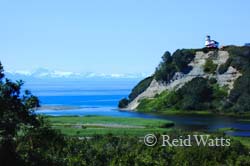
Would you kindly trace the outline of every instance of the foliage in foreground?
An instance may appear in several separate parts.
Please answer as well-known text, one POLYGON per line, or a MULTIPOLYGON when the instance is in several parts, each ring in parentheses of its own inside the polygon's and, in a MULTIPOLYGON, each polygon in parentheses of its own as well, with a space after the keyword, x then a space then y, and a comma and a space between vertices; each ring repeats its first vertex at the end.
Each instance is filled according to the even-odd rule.
POLYGON ((39 101, 37 97, 32 95, 27 89, 24 93, 21 93, 21 87, 24 83, 21 81, 13 82, 8 79, 4 78, 3 68, 0 62, 0 162, 1 166, 11 166, 48 165, 60 165, 64 163, 64 158, 58 156, 62 156, 62 149, 65 144, 65 141, 62 135, 58 132, 50 127, 43 118, 38 116, 34 114, 34 108, 39 107, 39 101))
MULTIPOLYGON (((19 147, 24 149, 20 154, 25 156, 26 161, 26 165, 58 165, 56 164, 65 165, 97 165, 101 166, 112 165, 135 165, 139 166, 156 165, 160 165, 164 166, 169 165, 192 165, 194 166, 209 165, 213 166, 218 165, 245 165, 250 164, 248 153, 249 149, 245 147, 238 141, 231 140, 231 146, 227 147, 219 147, 197 146, 196 145, 189 147, 171 147, 167 146, 163 147, 160 143, 152 147, 147 147, 140 138, 128 136, 124 137, 116 137, 111 135, 99 136, 97 135, 90 138, 79 139, 77 138, 64 138, 64 142, 54 141, 52 140, 53 143, 48 143, 47 139, 42 134, 40 138, 37 134, 35 138, 41 140, 32 148, 26 148, 31 146, 28 140, 26 141, 19 147), (42 143, 45 145, 39 146, 42 143)), ((189 133, 172 132, 167 134, 172 138, 177 138, 181 135, 189 133)), ((161 140, 160 134, 157 139, 161 140)), ((222 135, 216 135, 219 137, 222 135)))

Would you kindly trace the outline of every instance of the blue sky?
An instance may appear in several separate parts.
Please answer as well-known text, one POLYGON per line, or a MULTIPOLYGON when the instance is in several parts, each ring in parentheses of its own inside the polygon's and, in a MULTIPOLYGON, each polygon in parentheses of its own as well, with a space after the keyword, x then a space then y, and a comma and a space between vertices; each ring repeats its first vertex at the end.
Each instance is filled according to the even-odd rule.
POLYGON ((152 73, 159 62, 162 55, 166 50, 173 51, 179 48, 196 48, 203 47, 205 35, 209 34, 222 45, 226 45, 230 44, 241 45, 250 41, 250 1, 242 0, 208 0, 204 1, 196 0, 118 0, 78 0, 67 1, 59 0, 36 0, 32 1, 22 0, 0 0, 0 59, 6 70, 33 70, 37 68, 46 68, 52 70, 57 70, 77 72, 114 73, 152 73))

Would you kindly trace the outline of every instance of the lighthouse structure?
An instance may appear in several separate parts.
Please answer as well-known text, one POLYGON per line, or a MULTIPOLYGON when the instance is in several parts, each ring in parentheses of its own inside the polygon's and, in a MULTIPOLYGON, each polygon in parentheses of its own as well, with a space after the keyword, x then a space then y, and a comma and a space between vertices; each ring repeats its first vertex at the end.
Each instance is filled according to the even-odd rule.
POLYGON ((219 46, 219 42, 215 41, 216 40, 211 40, 211 38, 208 34, 206 37, 205 43, 205 47, 210 48, 218 48, 219 46))

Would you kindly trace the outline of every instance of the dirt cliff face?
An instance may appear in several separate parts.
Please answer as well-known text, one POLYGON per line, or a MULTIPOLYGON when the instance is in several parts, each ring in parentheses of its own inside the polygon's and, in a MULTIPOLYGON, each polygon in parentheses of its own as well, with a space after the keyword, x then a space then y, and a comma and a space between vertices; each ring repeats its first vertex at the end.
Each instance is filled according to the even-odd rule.
POLYGON ((136 110, 136 109, 139 104, 141 99, 148 98, 152 98, 157 94, 159 94, 165 90, 174 90, 178 89, 184 85, 186 83, 196 77, 213 78, 215 78, 220 86, 227 86, 229 90, 230 91, 233 87, 234 82, 240 75, 241 77, 241 73, 231 66, 228 69, 225 73, 221 74, 218 73, 218 71, 219 67, 227 61, 229 57, 229 53, 227 51, 223 51, 219 50, 220 51, 210 51, 207 53, 205 53, 201 51, 197 51, 195 55, 195 58, 189 64, 192 68, 192 69, 189 73, 185 74, 178 72, 177 71, 171 80, 168 84, 157 82, 154 78, 152 81, 149 87, 132 101, 131 101, 125 109, 130 110, 136 110), (216 65, 216 69, 215 69, 214 73, 208 73, 204 72, 204 68, 205 64, 208 59, 212 60, 213 64, 216 65))

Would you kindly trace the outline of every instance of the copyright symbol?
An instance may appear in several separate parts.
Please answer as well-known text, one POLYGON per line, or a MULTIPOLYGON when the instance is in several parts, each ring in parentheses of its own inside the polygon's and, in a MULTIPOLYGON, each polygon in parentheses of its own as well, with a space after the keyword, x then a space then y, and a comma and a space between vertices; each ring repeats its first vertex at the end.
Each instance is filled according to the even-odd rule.
POLYGON ((146 136, 145 134, 144 140, 144 144, 148 146, 153 146, 157 143, 157 139, 155 135, 153 134, 147 134, 146 136))

